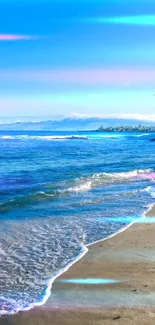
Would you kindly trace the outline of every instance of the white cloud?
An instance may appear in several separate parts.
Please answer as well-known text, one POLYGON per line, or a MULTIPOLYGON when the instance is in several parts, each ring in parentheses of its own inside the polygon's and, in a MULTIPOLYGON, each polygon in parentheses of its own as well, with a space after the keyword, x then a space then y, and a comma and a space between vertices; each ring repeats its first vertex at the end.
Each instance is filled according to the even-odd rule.
POLYGON ((69 115, 69 117, 76 118, 108 118, 132 119, 140 120, 145 121, 155 121, 155 114, 145 115, 147 114, 85 114, 73 112, 72 111, 69 115))

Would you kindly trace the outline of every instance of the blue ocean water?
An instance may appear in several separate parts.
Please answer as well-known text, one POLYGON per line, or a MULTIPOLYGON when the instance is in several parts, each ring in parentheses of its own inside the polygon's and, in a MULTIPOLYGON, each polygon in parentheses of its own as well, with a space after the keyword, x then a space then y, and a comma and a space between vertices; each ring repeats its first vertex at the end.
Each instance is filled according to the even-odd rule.
POLYGON ((155 139, 155 134, 147 134, 83 132, 22 132, 0 131, 0 138, 0 282, 0 314, 14 313, 32 307, 45 301, 49 294, 52 279, 56 277, 60 272, 82 254, 86 245, 105 238, 119 231, 137 218, 141 217, 155 200, 155 142, 150 140, 155 139))

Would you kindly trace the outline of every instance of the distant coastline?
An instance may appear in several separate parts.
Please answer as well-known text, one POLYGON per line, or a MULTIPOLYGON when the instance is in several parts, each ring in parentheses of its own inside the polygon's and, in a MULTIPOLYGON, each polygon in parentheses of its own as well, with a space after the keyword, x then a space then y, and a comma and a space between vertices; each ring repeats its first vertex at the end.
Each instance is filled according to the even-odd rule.
POLYGON ((133 133, 134 132, 141 133, 139 132, 143 133, 146 132, 151 133, 155 133, 155 126, 145 126, 140 125, 136 126, 113 126, 105 127, 101 126, 96 130, 92 131, 95 132, 124 132, 122 133, 126 132, 129 133, 129 132, 133 133))
POLYGON ((58 120, 38 120, 33 117, 33 120, 27 118, 23 119, 19 119, 14 122, 12 118, 9 122, 5 120, 0 119, 0 131, 46 131, 68 131, 72 132, 87 131, 92 131, 97 132, 95 131, 110 132, 155 132, 155 121, 145 120, 128 119, 124 118, 125 119, 115 118, 66 118, 58 120))

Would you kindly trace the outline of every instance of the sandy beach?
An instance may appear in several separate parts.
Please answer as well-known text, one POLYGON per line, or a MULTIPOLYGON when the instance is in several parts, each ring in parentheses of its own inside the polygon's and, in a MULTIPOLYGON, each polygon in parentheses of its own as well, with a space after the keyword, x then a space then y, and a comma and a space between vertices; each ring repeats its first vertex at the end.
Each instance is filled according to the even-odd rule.
POLYGON ((108 325, 113 324, 155 324, 155 226, 153 216, 155 216, 155 206, 140 222, 134 224, 129 228, 123 232, 118 234, 114 237, 102 242, 89 246, 89 252, 66 272, 54 282, 50 298, 44 306, 35 308, 30 311, 11 316, 6 316, 0 319, 0 325, 30 325, 34 324, 41 325, 73 325, 81 325, 85 324, 98 325, 103 324, 108 325), (82 279, 80 283, 72 283, 77 279, 82 279), (103 284, 103 279, 107 282, 103 284))

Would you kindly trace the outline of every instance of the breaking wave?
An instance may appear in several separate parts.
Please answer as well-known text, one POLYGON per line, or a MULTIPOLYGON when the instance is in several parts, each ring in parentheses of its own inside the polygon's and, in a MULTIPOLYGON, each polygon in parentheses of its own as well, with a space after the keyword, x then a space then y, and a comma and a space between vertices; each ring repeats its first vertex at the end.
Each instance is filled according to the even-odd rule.
POLYGON ((152 198, 155 198, 155 189, 153 187, 149 186, 146 188, 146 191, 150 194, 152 198))
MULTIPOLYGON (((142 179, 140 178, 149 179, 155 179, 155 171, 154 173, 153 169, 147 169, 141 170, 135 170, 126 172, 116 173, 96 173, 91 176, 88 176, 88 177, 85 184, 86 186, 89 190, 91 185, 91 188, 94 187, 100 186, 115 182, 122 182, 133 181, 133 179, 142 179), (89 187, 88 185, 89 182, 89 187)), ((84 181, 84 178, 81 178, 81 181, 84 181)))
POLYGON ((54 140, 86 140, 89 138, 86 136, 75 135, 61 136, 49 136, 51 135, 45 136, 39 136, 23 135, 9 136, 5 135, 7 136, 1 136, 0 139, 3 140, 49 140, 47 141, 54 140))
MULTIPOLYGON (((0 202, 0 212, 7 212, 13 209, 22 208, 26 206, 40 202, 51 200, 55 200, 56 198, 65 196, 79 194, 77 193, 87 192, 99 187, 104 187, 109 184, 118 183, 124 183, 136 181, 141 181, 142 178, 148 180, 155 180, 155 172, 151 169, 146 169, 142 170, 135 170, 126 172, 116 173, 96 173, 92 175, 86 177, 82 177, 73 181, 73 186, 69 187, 67 182, 62 184, 64 188, 48 191, 39 191, 26 196, 22 196, 13 198, 8 201, 0 202)), ((149 191, 151 187, 147 187, 145 191, 149 191)), ((152 192, 151 196, 155 195, 152 192)))

